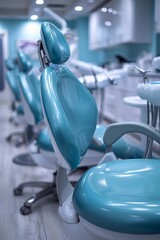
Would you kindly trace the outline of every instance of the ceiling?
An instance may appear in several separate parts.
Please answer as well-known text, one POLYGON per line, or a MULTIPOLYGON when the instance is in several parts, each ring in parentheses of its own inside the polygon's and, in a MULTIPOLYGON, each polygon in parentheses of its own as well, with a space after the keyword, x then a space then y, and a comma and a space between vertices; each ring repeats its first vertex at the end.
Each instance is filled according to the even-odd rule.
POLYGON ((38 5, 34 2, 37 0, 0 0, 0 18, 10 18, 14 19, 23 18, 29 18, 33 14, 37 14, 39 17, 39 19, 50 19, 51 17, 47 14, 45 13, 44 8, 45 7, 46 7, 53 11, 62 17, 67 20, 72 19, 78 18, 79 16, 83 16, 88 14, 96 9, 100 6, 104 4, 110 0, 44 0, 44 4, 42 5, 38 5), (79 5, 83 6, 83 11, 79 12, 74 11, 74 6, 79 5))

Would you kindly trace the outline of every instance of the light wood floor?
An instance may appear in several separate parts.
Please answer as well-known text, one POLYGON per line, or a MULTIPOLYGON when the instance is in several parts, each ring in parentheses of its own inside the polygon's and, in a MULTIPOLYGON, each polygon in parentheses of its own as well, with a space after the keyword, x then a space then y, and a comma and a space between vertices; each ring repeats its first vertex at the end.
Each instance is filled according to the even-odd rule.
POLYGON ((13 189, 20 183, 26 181, 37 180, 45 180, 47 181, 52 180, 52 172, 48 170, 44 169, 40 167, 29 167, 17 165, 12 162, 12 159, 15 155, 26 152, 25 146, 17 148, 11 144, 7 143, 5 139, 6 136, 13 131, 20 129, 13 126, 8 120, 11 113, 9 108, 9 104, 2 102, 4 104, 0 103, 0 240, 71 240, 67 233, 63 230, 62 222, 58 214, 58 204, 53 201, 52 197, 48 197, 38 203, 34 208, 31 214, 26 216, 22 216, 19 210, 25 200, 30 196, 32 191, 36 191, 30 188, 25 188, 25 193, 21 196, 15 197, 13 194, 13 189))

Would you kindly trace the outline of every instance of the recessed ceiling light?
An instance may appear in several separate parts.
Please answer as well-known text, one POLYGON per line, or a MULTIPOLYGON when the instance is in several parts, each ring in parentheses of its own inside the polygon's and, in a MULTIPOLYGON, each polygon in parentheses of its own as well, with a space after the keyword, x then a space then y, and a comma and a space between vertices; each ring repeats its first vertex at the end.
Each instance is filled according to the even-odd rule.
POLYGON ((109 21, 106 21, 105 24, 108 28, 109 27, 113 24, 109 21))
POLYGON ((111 13, 112 13, 113 9, 112 8, 108 8, 108 12, 111 13))
POLYGON ((76 6, 75 9, 75 11, 82 11, 83 9, 83 7, 81 6, 76 6))
POLYGON ((38 18, 38 16, 37 15, 33 15, 29 18, 31 18, 31 20, 37 20, 38 18))
POLYGON ((36 4, 40 5, 44 4, 44 0, 36 0, 36 4))
POLYGON ((113 10, 113 14, 116 15, 117 14, 117 10, 113 10))
POLYGON ((90 3, 94 3, 96 1, 94 0, 89 0, 86 2, 90 3))
POLYGON ((103 12, 107 12, 107 8, 106 7, 102 7, 104 8, 101 8, 102 13, 103 12))

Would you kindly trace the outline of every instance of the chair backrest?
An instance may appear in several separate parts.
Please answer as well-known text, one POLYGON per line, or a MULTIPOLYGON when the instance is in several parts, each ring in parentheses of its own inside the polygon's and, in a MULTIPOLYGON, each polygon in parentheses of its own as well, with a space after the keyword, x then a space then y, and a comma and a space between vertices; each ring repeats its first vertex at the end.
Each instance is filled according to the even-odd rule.
POLYGON ((37 124, 43 119, 40 98, 40 82, 38 78, 32 73, 29 73, 33 66, 33 63, 29 55, 28 55, 24 52, 22 50, 18 49, 17 54, 18 52, 18 56, 19 66, 21 71, 19 75, 19 85, 21 94, 22 102, 24 108, 25 118, 28 124, 32 125, 36 125, 37 124))
POLYGON ((30 72, 30 71, 33 67, 33 63, 29 55, 24 52, 23 50, 19 49, 17 51, 18 58, 18 62, 21 73, 22 72, 26 74, 30 72))
POLYGON ((46 55, 50 62, 57 65, 57 67, 46 66, 41 76, 41 95, 43 108, 43 112, 46 123, 49 130, 50 136, 59 164, 63 167, 69 169, 73 169, 77 168, 86 152, 87 151, 95 130, 97 121, 97 107, 94 99, 90 92, 86 89, 66 66, 60 65, 68 60, 70 52, 69 51, 69 46, 65 38, 58 28, 50 23, 46 22, 41 25, 41 34, 42 44, 46 55))
POLYGON ((5 65, 7 70, 5 75, 6 77, 7 82, 12 94, 14 100, 16 101, 20 101, 20 95, 18 83, 18 70, 16 64, 14 64, 13 60, 9 59, 5 61, 5 65))

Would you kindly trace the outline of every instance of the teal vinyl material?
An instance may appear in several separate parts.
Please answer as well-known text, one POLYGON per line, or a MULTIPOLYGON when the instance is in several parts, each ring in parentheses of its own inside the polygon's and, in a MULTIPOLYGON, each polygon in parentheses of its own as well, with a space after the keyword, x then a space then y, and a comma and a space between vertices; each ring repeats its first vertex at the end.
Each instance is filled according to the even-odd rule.
POLYGON ((19 75, 19 85, 25 99, 34 117, 35 124, 39 123, 43 119, 42 112, 40 96, 40 82, 39 80, 34 74, 30 73, 29 72, 33 66, 33 64, 31 58, 25 53, 21 50, 18 50, 18 56, 19 64, 21 67, 21 71, 19 75))
MULTIPOLYGON (((88 149, 90 143, 95 130, 97 119, 97 107, 95 101, 93 97, 85 87, 79 81, 66 66, 61 66, 56 70, 51 67, 46 67, 41 77, 41 94, 44 112, 45 119, 47 120, 49 128, 59 150, 68 164, 71 169, 75 169, 80 163, 81 159, 88 149)), ((54 148, 56 152, 56 148, 54 147, 54 148)))
POLYGON ((29 107, 32 112, 33 116, 34 116, 35 124, 39 123, 43 119, 40 96, 40 81, 34 74, 30 74, 26 75, 24 73, 20 73, 19 76, 19 83, 22 93, 23 91, 23 96, 24 96, 29 107))
POLYGON ((112 146, 112 150, 116 156, 117 158, 124 159, 130 159, 143 158, 145 150, 144 149, 142 146, 138 147, 139 146, 134 146, 132 142, 131 144, 128 140, 126 141, 125 139, 121 138, 115 142, 112 146))
POLYGON ((54 152, 52 151, 54 151, 52 146, 50 138, 46 127, 44 127, 39 133, 37 138, 36 141, 37 139, 37 144, 39 147, 40 148, 46 151, 54 152))
MULTIPOLYGON (((41 34, 43 46, 48 57, 52 62, 52 63, 57 64, 62 63, 68 59, 69 57, 69 50, 68 43, 66 43, 66 40, 60 31, 53 24, 46 22, 41 25, 41 34)), ((113 145, 113 150, 115 154, 118 158, 122 158, 124 159, 129 158, 133 158, 137 157, 139 158, 143 157, 143 150, 139 149, 139 148, 127 143, 127 142, 122 139, 119 139, 115 145, 113 145)), ((89 147, 91 149, 97 151, 105 152, 106 147, 105 146, 103 141, 103 137, 106 127, 107 126, 102 125, 98 125, 96 128, 94 135, 89 147)), ((55 71, 59 71, 60 67, 57 66, 57 70, 55 66, 55 71)))
POLYGON ((29 55, 27 54, 25 54, 25 52, 19 49, 18 48, 17 52, 19 63, 19 65, 21 72, 28 73, 33 67, 33 63, 29 55))
POLYGON ((15 69, 15 65, 13 61, 14 60, 8 59, 5 61, 5 65, 7 69, 7 70, 11 71, 15 69))
POLYGON ((14 70, 8 70, 6 73, 6 79, 10 89, 11 89, 13 95, 15 100, 18 101, 20 101, 20 95, 18 83, 18 75, 16 69, 12 69, 14 70))
POLYGON ((17 108, 16 107, 16 112, 20 115, 24 115, 24 112, 22 104, 19 104, 17 108))
POLYGON ((135 159, 137 160, 122 160, 105 163, 92 168, 87 171, 76 185, 73 197, 74 206, 81 217, 98 226, 112 231, 133 234, 160 234, 160 192, 159 188, 160 178, 160 160, 146 159, 148 160, 135 159))
POLYGON ((44 22, 41 26, 41 37, 45 51, 46 54, 50 61, 54 64, 61 64, 65 62, 69 59, 70 55, 70 50, 69 45, 65 38, 58 28, 52 24, 48 22, 44 22))
POLYGON ((106 147, 103 141, 103 137, 106 129, 108 127, 105 125, 97 125, 91 142, 89 148, 93 150, 103 152, 105 153, 106 149, 106 147))
MULTIPOLYGON (((135 146, 129 142, 124 140, 124 139, 121 138, 117 140, 117 142, 112 145, 112 150, 117 158, 124 159, 130 159, 139 158, 143 158, 144 154, 144 149, 139 148, 135 146)), ((96 151, 100 151, 105 153, 106 149, 106 147, 103 140, 104 134, 107 127, 106 125, 97 125, 96 128, 92 141, 89 147, 91 149, 96 151)))

